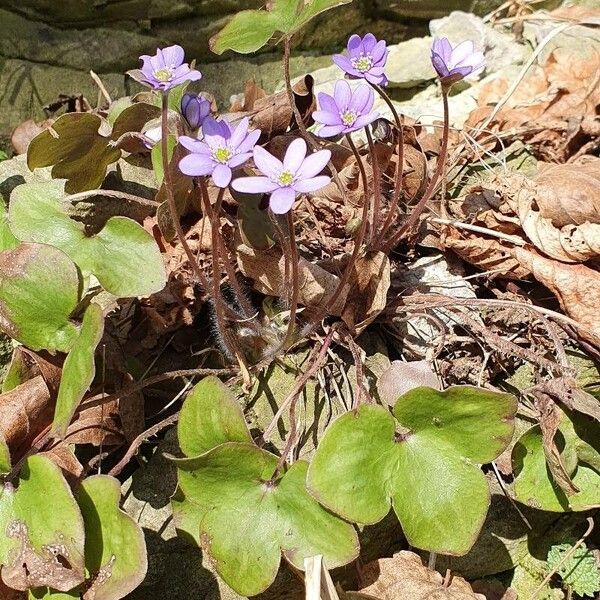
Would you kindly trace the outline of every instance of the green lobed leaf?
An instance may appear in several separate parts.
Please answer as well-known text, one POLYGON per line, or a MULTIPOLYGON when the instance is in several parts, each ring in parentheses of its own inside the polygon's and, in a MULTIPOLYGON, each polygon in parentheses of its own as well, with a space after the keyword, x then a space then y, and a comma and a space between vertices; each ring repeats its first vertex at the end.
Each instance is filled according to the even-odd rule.
POLYGON ((241 408, 233 393, 216 377, 210 376, 205 378, 195 386, 186 399, 182 407, 178 424, 178 437, 181 450, 188 457, 202 454, 223 443, 230 442, 252 442, 241 408))
POLYGON ((6 334, 34 350, 46 349, 52 352, 58 351, 68 352, 77 334, 77 329, 69 319, 78 302, 79 296, 80 279, 76 266, 68 256, 58 248, 42 244, 22 243, 14 250, 0 253, 0 326, 6 334))
POLYGON ((514 397, 468 386, 456 386, 442 392, 429 388, 417 388, 399 397, 392 414, 382 406, 364 405, 341 416, 328 427, 308 471, 307 486, 312 495, 326 507, 348 520, 366 524, 377 523, 388 513, 391 504, 396 512, 409 543, 419 548, 443 554, 465 555, 473 545, 483 524, 489 506, 490 494, 486 480, 478 465, 493 460, 505 449, 512 437, 517 403, 514 397))
POLYGON ((31 141, 27 153, 27 162, 29 169, 52 166, 51 174, 53 178, 66 179, 65 189, 69 194, 98 188, 104 179, 109 165, 117 161, 121 156, 121 151, 112 145, 112 141, 98 132, 104 122, 99 116, 91 113, 67 113, 59 117, 52 125, 52 130, 44 130, 31 141))
POLYGON ((85 276, 93 273, 108 292, 120 297, 144 296, 161 290, 166 282, 166 275, 160 251, 152 236, 135 221, 122 216, 111 217, 96 235, 87 235, 83 224, 70 218, 62 206, 63 195, 62 182, 51 182, 26 184, 16 187, 12 194, 9 211, 9 221, 12 232, 21 240, 48 244, 61 249, 75 262, 85 276))
POLYGON ((271 480, 278 463, 277 457, 250 444, 230 442, 218 446, 196 458, 176 460, 180 488, 186 499, 177 507, 186 511, 186 524, 188 531, 196 531, 195 539, 210 556, 217 571, 228 585, 241 595, 252 596, 264 591, 274 580, 279 568, 281 554, 297 568, 302 569, 305 557, 322 554, 327 568, 334 568, 352 561, 358 554, 358 540, 353 527, 325 510, 307 492, 305 486, 307 464, 302 461, 295 462, 277 482, 271 480))
POLYGON ((95 365, 94 356, 96 348, 102 337, 104 326, 104 319, 102 308, 97 304, 91 303, 85 312, 79 334, 64 363, 56 404, 52 428, 53 435, 63 438, 72 419, 76 409, 94 379, 95 373, 95 365))
POLYGON ((147 570, 147 558, 145 540, 142 530, 132 518, 120 509, 120 484, 117 479, 103 475, 96 475, 83 480, 77 495, 77 499, 82 513, 85 525, 85 566, 92 577, 93 600, 117 600, 124 597, 138 587, 145 577, 147 570))
MULTIPOLYGON (((514 492, 517 500, 534 508, 547 511, 560 512, 569 510, 582 511, 600 506, 600 473, 581 458, 570 475, 572 482, 579 491, 568 497, 553 479, 545 459, 542 434, 539 426, 534 426, 522 435, 515 445, 512 455, 513 468, 515 472, 514 492)), ((554 440, 560 452, 564 452, 566 446, 565 439, 571 437, 568 423, 562 421, 554 440)), ((584 447, 584 453, 589 450, 584 447)))
POLYGON ((0 538, 0 563, 2 567, 2 579, 8 586, 18 590, 47 586, 62 591, 68 591, 84 581, 84 528, 82 516, 69 487, 60 470, 49 458, 34 454, 26 459, 21 470, 17 489, 5 486, 0 496, 0 528, 8 534, 0 538))
POLYGON ((332 8, 351 2, 353 0, 272 0, 266 10, 249 10, 238 12, 227 24, 224 28, 210 39, 210 48, 214 53, 221 54, 227 50, 232 50, 239 53, 246 54, 252 53, 260 49, 277 33, 289 36, 293 35, 317 15, 332 8))

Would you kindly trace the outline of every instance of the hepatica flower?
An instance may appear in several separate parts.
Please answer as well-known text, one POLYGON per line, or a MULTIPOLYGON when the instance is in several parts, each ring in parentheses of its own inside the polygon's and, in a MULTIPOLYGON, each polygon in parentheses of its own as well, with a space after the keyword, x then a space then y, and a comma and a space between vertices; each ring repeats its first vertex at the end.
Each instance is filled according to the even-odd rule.
POLYGON ((181 103, 181 110, 182 114, 192 129, 197 129, 202 126, 203 121, 210 115, 211 109, 211 103, 209 100, 198 94, 187 93, 183 95, 181 103))
POLYGON ((479 73, 485 66, 485 59, 482 52, 476 50, 472 41, 468 40, 462 42, 454 46, 446 37, 434 39, 431 51, 431 58, 432 64, 443 84, 450 85, 470 75, 479 73))
POLYGON ((252 150, 261 134, 260 130, 249 131, 249 118, 244 118, 234 129, 224 120, 217 121, 211 117, 206 117, 202 128, 204 136, 203 141, 187 136, 181 136, 179 140, 183 146, 192 152, 178 163, 182 173, 192 176, 211 176, 215 185, 222 188, 226 188, 232 180, 232 169, 240 166, 252 157, 252 150))
POLYGON ((146 55, 139 56, 143 64, 140 72, 131 72, 129 73, 141 83, 158 90, 167 91, 176 86, 188 81, 194 81, 199 80, 202 76, 199 71, 191 69, 187 63, 184 63, 184 51, 182 47, 178 45, 174 45, 162 49, 158 48, 156 54, 152 56, 146 55))
POLYGON ((253 153, 255 165, 266 176, 256 176, 240 178, 233 181, 232 186, 235 190, 245 193, 271 193, 269 206, 274 213, 279 214, 287 213, 292 207, 297 194, 316 191, 327 185, 331 180, 330 176, 319 175, 323 170, 331 158, 331 152, 327 150, 321 150, 307 156, 307 144, 302 138, 297 138, 289 146, 282 162, 260 146, 255 146, 253 153))
POLYGON ((376 120, 380 114, 376 112, 371 112, 374 104, 374 90, 364 84, 359 86, 354 92, 346 80, 338 80, 335 85, 333 97, 322 92, 318 95, 320 110, 313 112, 313 120, 323 125, 316 134, 321 137, 331 137, 343 134, 347 134, 362 128, 376 120))
POLYGON ((337 54, 333 56, 333 61, 351 78, 362 78, 373 84, 385 86, 388 82, 384 72, 384 68, 389 54, 385 40, 378 41, 372 33, 367 33, 363 38, 355 34, 350 37, 348 41, 347 48, 348 56, 337 54))

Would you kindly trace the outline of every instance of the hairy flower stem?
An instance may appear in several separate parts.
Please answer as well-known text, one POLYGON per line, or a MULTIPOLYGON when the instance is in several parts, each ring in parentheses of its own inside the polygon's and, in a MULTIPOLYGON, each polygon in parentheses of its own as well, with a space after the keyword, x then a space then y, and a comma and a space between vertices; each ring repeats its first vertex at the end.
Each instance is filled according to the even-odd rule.
POLYGON ((381 97, 389 108, 393 116, 398 132, 398 161, 395 176, 394 189, 392 201, 387 215, 380 234, 378 237, 383 240, 387 232, 394 221, 403 189, 404 153, 404 142, 403 119, 398 113, 392 101, 388 95, 381 87, 374 84, 370 84, 381 97))
POLYGON ((449 88, 442 85, 442 96, 444 115, 443 132, 440 152, 437 162, 435 171, 423 196, 414 208, 406 221, 388 240, 384 246, 386 253, 390 252, 399 242, 404 234, 408 231, 415 225, 429 200, 433 196, 440 178, 444 170, 447 158, 447 154, 449 131, 449 117, 448 96, 449 88))
POLYGON ((241 350, 225 319, 224 308, 227 306, 222 296, 220 286, 221 271, 220 262, 220 231, 219 214, 225 190, 220 188, 214 210, 210 203, 205 182, 201 182, 201 187, 205 213, 209 218, 211 225, 211 248, 213 273, 212 282, 212 293, 215 312, 216 323, 226 349, 237 360, 247 387, 250 382, 250 376, 245 359, 241 350))
POLYGON ((173 191, 173 183, 171 173, 169 167, 168 144, 168 90, 162 93, 161 132, 161 148, 164 184, 167 198, 167 203, 171 219, 177 236, 184 250, 193 272, 204 289, 208 294, 210 289, 207 278, 200 268, 192 251, 188 244, 181 226, 180 220, 173 191))
POLYGON ((293 210, 287 212, 288 235, 290 252, 290 275, 291 283, 290 310, 288 327, 283 346, 286 350, 291 346, 294 340, 295 324, 299 298, 299 257, 297 244, 295 234, 293 218, 293 210))
POLYGON ((373 200, 372 225, 369 236, 369 242, 371 242, 376 234, 379 225, 381 206, 381 196, 382 192, 381 187, 381 169, 376 154, 373 139, 368 126, 364 128, 365 130, 370 152, 373 177, 373 200))
MULTIPOLYGON (((235 295, 235 297, 242 311, 244 318, 253 320, 256 312, 253 308, 242 288, 236 274, 234 264, 232 261, 219 227, 217 236, 220 255, 223 262, 229 283, 235 295)), ((220 191, 214 211, 208 202, 211 213, 209 216, 212 230, 213 216, 213 212, 218 226, 224 193, 224 189, 220 191)), ((205 181, 201 178, 200 185, 202 198, 208 198, 208 192, 205 181)))

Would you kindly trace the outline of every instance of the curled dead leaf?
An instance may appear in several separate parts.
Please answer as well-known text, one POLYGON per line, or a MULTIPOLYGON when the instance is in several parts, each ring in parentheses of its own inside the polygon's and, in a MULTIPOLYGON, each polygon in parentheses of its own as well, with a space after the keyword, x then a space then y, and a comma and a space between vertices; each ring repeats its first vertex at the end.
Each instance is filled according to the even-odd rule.
POLYGON ((390 558, 383 558, 366 565, 362 573, 365 586, 360 590, 360 594, 366 594, 382 600, 486 600, 484 595, 474 593, 470 585, 461 577, 453 576, 449 585, 444 587, 442 575, 424 566, 419 556, 409 551, 400 551, 390 558))
POLYGON ((52 422, 54 407, 48 387, 42 376, 38 375, 16 387, 10 391, 0 395, 0 433, 5 439, 12 453, 16 456, 28 449, 33 440, 52 422))
POLYGON ((505 184, 511 187, 515 192, 506 194, 507 202, 518 216, 524 231, 531 242, 546 255, 564 262, 583 262, 600 257, 600 158, 580 165, 574 164, 551 165, 541 169, 534 182, 517 175, 509 179, 505 184))
MULTIPOLYGON (((279 249, 275 247, 267 251, 257 251, 241 243, 237 248, 237 259, 240 270, 247 277, 253 280, 255 289, 259 292, 268 295, 278 297, 285 297, 284 285, 285 267, 285 258, 279 249)), ((300 303, 305 306, 314 307, 320 305, 323 300, 332 295, 337 287, 339 278, 317 265, 301 257, 298 266, 299 273, 300 303)), ((328 307, 329 314, 339 316, 343 304, 339 300, 334 307, 328 307)))
POLYGON ((346 305, 341 316, 343 320, 353 334, 362 332, 377 316, 385 308, 391 280, 389 259, 385 253, 380 252, 370 252, 357 260, 350 278, 346 298, 346 305))
POLYGON ((511 250, 511 255, 518 260, 522 267, 530 271, 537 280, 553 292, 557 297, 564 311, 581 325, 578 333, 585 339, 596 346, 600 346, 600 320, 598 316, 598 309, 600 301, 600 273, 584 265, 567 264, 546 258, 532 251, 522 248, 516 247, 511 250))

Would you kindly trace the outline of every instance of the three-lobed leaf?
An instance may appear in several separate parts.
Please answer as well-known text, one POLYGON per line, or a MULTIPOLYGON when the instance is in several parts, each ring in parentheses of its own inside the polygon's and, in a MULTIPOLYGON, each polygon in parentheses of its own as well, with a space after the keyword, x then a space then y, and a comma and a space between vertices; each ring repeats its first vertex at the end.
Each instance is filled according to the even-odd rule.
POLYGON ((319 502, 345 519, 366 524, 377 523, 388 513, 391 504, 397 514, 409 543, 424 550, 453 555, 465 555, 476 540, 489 507, 490 494, 486 479, 477 464, 493 461, 511 441, 516 404, 514 397, 467 386, 457 386, 442 392, 429 388, 417 388, 401 396, 396 403, 392 414, 382 406, 364 405, 338 418, 326 431, 308 471, 308 489, 319 502))
POLYGON ((196 528, 195 539, 209 553, 217 571, 230 587, 242 595, 252 596, 262 592, 273 582, 279 568, 281 554, 297 568, 303 569, 305 558, 318 554, 323 555, 327 568, 334 568, 352 561, 358 554, 358 539, 352 526, 331 514, 307 493, 305 483, 308 465, 303 461, 295 462, 280 479, 272 480, 278 461, 277 457, 251 444, 230 442, 220 445, 201 456, 177 461, 179 484, 185 497, 184 508, 187 512, 187 524, 196 528))
POLYGON ((102 309, 98 304, 91 303, 85 312, 79 334, 64 363, 56 404, 52 428, 52 434, 63 439, 77 407, 94 379, 95 373, 95 365, 94 356, 96 348, 102 337, 104 326, 104 319, 102 309))
POLYGON ((93 273, 105 289, 116 296, 125 297, 148 295, 162 289, 166 281, 165 269, 159 249, 151 235, 136 222, 126 217, 111 217, 96 235, 88 235, 83 224, 69 217, 62 204, 64 196, 62 183, 57 181, 27 184, 16 187, 12 195, 9 210, 9 224, 12 232, 19 240, 53 245, 64 251, 77 265, 85 276, 93 273))
POLYGON ((117 161, 121 156, 121 151, 113 145, 111 140, 100 133, 103 121, 99 116, 91 113, 68 113, 59 117, 53 124, 51 129, 44 130, 31 141, 27 151, 27 162, 29 169, 52 166, 51 177, 66 179, 65 189, 69 194, 98 188, 104 179, 109 165, 117 161))
POLYGON ((274 35, 279 34, 290 36, 296 33, 313 18, 323 12, 335 7, 347 4, 353 0, 272 0, 265 10, 247 10, 238 12, 224 28, 211 38, 210 43, 211 50, 217 54, 221 54, 227 50, 232 50, 239 53, 248 54, 256 51, 263 47, 274 35))
POLYGON ((80 278, 75 264, 62 250, 45 244, 22 243, 14 250, 0 253, 0 326, 6 334, 34 350, 46 349, 52 352, 58 351, 67 352, 76 338, 77 328, 69 318, 79 301, 80 278))
POLYGON ((217 571, 229 586, 242 595, 255 595, 265 590, 273 581, 278 571, 282 555, 297 568, 303 569, 305 557, 322 554, 329 569, 347 563, 358 555, 358 540, 353 527, 327 511, 307 493, 305 482, 308 465, 303 461, 295 462, 284 474, 276 476, 278 457, 254 445, 238 403, 227 387, 212 376, 196 385, 182 408, 178 428, 180 445, 185 454, 193 457, 177 460, 179 488, 173 500, 173 509, 178 529, 190 535, 210 556, 217 571))

